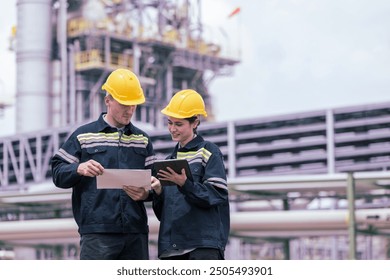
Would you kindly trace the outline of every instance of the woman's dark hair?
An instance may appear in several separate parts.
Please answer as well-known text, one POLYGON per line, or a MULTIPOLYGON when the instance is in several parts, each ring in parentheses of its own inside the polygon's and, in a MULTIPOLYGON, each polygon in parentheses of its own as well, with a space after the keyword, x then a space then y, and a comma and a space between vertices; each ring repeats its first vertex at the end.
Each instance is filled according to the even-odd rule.
POLYGON ((184 119, 187 120, 188 120, 190 124, 194 123, 197 119, 198 120, 198 124, 193 130, 194 134, 198 134, 197 132, 197 128, 200 124, 200 120, 197 115, 187 118, 184 119))

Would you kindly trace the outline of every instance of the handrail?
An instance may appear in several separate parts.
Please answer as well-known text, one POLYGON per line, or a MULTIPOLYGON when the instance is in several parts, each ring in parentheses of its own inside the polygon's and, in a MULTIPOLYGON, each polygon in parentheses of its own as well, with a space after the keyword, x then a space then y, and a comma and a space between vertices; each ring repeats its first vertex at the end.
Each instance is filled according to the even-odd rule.
MULTIPOLYGON (((330 128, 325 125, 328 115, 323 111, 318 111, 312 114, 292 114, 284 116, 282 121, 276 116, 274 127, 270 118, 247 120, 243 122, 234 121, 218 123, 214 122, 203 123, 198 129, 201 135, 218 145, 223 153, 224 161, 229 164, 226 168, 229 176, 239 177, 256 176, 264 176, 296 174, 313 173, 319 174, 349 172, 378 171, 387 171, 390 167, 390 162, 385 160, 388 156, 385 149, 380 149, 390 145, 390 136, 386 137, 381 133, 373 133, 364 126, 360 127, 353 126, 344 130, 335 129, 337 122, 330 128), (351 130, 359 132, 359 137, 351 137, 340 143, 334 140, 351 130), (305 141, 310 137, 318 137, 320 132, 322 140, 314 145, 312 141, 305 141), (329 171, 329 160, 334 160, 335 171, 329 171), (329 147, 333 142, 335 146, 334 153, 329 154, 329 147), (333 140, 329 138, 329 130, 333 130, 333 140), (365 134, 366 138, 363 147, 361 139, 365 134), (345 147, 352 151, 364 151, 354 153, 346 151, 345 147), (290 156, 280 158, 281 154, 290 156), (228 149, 233 145, 236 149, 228 149), (380 147, 374 149, 369 147, 380 147)), ((50 159, 74 129, 74 126, 20 134, 0 138, 0 191, 8 191, 24 189, 33 184, 37 184, 51 179, 50 159)), ((152 130, 145 125, 145 131, 149 133, 157 155, 164 156, 172 149, 174 145, 166 129, 152 130)), ((372 109, 366 104, 363 109, 369 113, 373 110, 379 110, 376 105, 372 109)), ((376 117, 367 117, 367 121, 380 120, 376 117)), ((389 105, 383 103, 383 108, 389 105)))

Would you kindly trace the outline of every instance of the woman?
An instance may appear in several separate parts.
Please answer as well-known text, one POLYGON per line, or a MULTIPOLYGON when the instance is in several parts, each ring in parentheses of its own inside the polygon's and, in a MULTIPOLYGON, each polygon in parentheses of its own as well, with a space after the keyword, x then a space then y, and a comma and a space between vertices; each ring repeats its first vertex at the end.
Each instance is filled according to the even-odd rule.
POLYGON ((195 90, 187 89, 175 94, 169 103, 161 112, 168 117, 168 128, 172 138, 177 144, 168 159, 187 159, 193 178, 193 182, 186 176, 184 168, 179 174, 169 168, 165 171, 161 169, 156 176, 161 180, 173 182, 172 185, 162 187, 160 181, 156 178, 152 178, 152 187, 155 192, 153 203, 153 209, 160 222, 160 227, 158 245, 158 255, 159 259, 214 260, 224 259, 224 251, 228 239, 230 224, 229 202, 225 168, 221 151, 216 145, 203 139, 196 131, 200 123, 200 115, 207 116, 203 99, 195 90))

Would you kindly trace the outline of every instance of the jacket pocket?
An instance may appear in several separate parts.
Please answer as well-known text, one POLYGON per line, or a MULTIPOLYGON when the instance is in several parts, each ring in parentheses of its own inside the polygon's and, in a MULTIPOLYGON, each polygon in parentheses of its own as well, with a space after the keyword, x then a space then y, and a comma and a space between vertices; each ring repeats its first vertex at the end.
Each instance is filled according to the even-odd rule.
POLYGON ((101 163, 103 163, 102 162, 106 156, 107 148, 105 147, 92 147, 86 149, 87 157, 88 157, 87 160, 89 159, 93 159, 101 163))
POLYGON ((142 156, 146 157, 147 153, 147 150, 144 148, 133 148, 135 153, 142 156))
POLYGON ((203 168, 201 166, 197 165, 193 167, 191 167, 191 172, 194 182, 202 182, 203 174, 204 176, 203 168))
POLYGON ((145 168, 145 164, 146 158, 148 154, 146 149, 144 148, 133 147, 126 152, 121 155, 123 163, 124 162, 126 162, 128 168, 144 169, 145 168))

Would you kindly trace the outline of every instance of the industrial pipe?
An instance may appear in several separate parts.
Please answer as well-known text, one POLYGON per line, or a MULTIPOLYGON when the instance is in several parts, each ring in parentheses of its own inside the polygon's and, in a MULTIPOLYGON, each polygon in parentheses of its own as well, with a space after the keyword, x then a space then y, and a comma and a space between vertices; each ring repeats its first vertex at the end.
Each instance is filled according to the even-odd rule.
MULTIPOLYGON (((237 232, 244 233, 251 235, 256 235, 256 232, 275 232, 279 235, 289 236, 290 232, 298 231, 313 232, 326 231, 330 234, 343 230, 347 231, 348 227, 348 210, 298 210, 296 211, 274 211, 252 212, 235 212, 231 213, 231 230, 232 234, 237 232)), ((73 219, 58 219, 36 220, 16 221, 2 222, 0 229, 0 241, 30 241, 47 243, 50 239, 50 243, 61 243, 63 238, 78 238, 77 226, 73 219)), ((390 209, 361 209, 356 211, 356 225, 365 227, 369 225, 381 229, 390 229, 390 209)), ((153 216, 149 216, 149 229, 151 235, 157 235, 159 227, 159 221, 153 216)))

